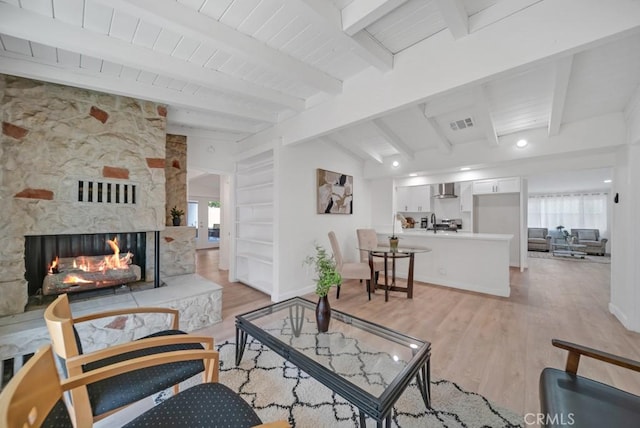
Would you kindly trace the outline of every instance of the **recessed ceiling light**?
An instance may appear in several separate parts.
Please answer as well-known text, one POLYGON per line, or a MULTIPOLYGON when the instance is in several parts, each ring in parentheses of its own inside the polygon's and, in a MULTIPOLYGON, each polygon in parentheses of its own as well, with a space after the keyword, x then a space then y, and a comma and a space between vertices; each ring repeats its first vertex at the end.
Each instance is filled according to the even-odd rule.
POLYGON ((399 162, 396 160, 397 161, 393 161, 392 164, 393 167, 397 167, 399 166, 399 162))
POLYGON ((462 167, 461 166, 460 171, 467 171, 471 169, 470 167, 462 167))
POLYGON ((519 148, 523 148, 527 146, 528 144, 527 140, 523 139, 517 141, 516 146, 519 148))
POLYGON ((610 183, 613 181, 611 179, 608 179, 604 180, 604 183, 610 183))
POLYGON ((412 173, 408 175, 411 177, 415 177, 419 175, 416 173, 412 173))

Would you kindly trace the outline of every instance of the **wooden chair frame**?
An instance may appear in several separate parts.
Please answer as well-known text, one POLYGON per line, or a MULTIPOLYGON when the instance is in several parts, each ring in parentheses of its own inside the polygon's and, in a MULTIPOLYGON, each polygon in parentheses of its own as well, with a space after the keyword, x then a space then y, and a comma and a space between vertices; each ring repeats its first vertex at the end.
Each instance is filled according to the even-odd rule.
MULTIPOLYGON (((195 350, 175 351, 145 356, 107 366, 60 381, 55 363, 51 344, 40 348, 37 352, 13 378, 0 395, 0 426, 11 428, 19 428, 40 427, 51 410, 63 396, 63 392, 81 388, 85 390, 87 384, 132 371, 157 365, 203 359, 205 366, 214 367, 210 371, 206 382, 216 382, 219 374, 219 352, 211 350, 195 350)), ((284 420, 259 425, 260 428, 282 428, 290 426, 284 420)), ((90 416, 80 418, 84 423, 75 426, 79 428, 91 427, 93 424, 90 416)))
MULTIPOLYGON (((67 294, 62 294, 45 310, 44 317, 51 339, 53 351, 64 360, 69 378, 83 375, 83 365, 124 353, 163 345, 190 344, 199 343, 207 350, 213 350, 214 341, 212 337, 183 334, 140 339, 87 353, 80 354, 76 342, 74 330, 74 324, 103 318, 116 316, 155 313, 172 315, 171 329, 177 330, 179 326, 179 311, 174 309, 158 307, 139 307, 106 311, 73 318, 67 294)), ((86 386, 71 389, 70 400, 65 400, 75 426, 88 426, 92 423, 100 420, 126 407, 124 406, 99 415, 92 415, 88 392, 86 386)), ((210 361, 205 361, 205 370, 203 374, 203 382, 212 381, 217 382, 217 366, 215 373, 210 361)), ((173 393, 178 393, 179 387, 175 384, 173 393)))

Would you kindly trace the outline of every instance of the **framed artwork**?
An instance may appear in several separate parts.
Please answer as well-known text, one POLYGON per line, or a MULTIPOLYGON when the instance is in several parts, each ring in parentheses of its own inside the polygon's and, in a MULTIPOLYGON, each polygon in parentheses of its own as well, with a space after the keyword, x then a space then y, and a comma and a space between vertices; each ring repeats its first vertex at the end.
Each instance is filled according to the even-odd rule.
POLYGON ((317 168, 317 214, 353 214, 353 177, 348 175, 317 168))

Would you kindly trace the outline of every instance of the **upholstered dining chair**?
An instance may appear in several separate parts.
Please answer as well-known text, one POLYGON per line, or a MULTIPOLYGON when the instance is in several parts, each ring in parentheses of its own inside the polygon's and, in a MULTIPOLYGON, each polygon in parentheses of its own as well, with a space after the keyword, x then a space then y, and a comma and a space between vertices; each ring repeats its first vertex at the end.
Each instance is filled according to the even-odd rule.
MULTIPOLYGON (((59 360, 64 375, 70 377, 92 372, 126 360, 147 355, 182 350, 213 350, 213 337, 191 335, 179 330, 179 311, 170 308, 140 307, 107 311, 73 318, 67 294, 62 294, 45 309, 44 317, 50 336, 53 350, 59 360), (157 332, 139 339, 119 344, 95 351, 84 353, 76 324, 102 318, 119 317, 155 313, 168 318, 173 321, 170 329, 157 332)), ((118 375, 81 387, 73 389, 67 402, 72 419, 77 426, 87 426, 137 401, 171 387, 178 393, 178 383, 203 372, 203 379, 208 378, 213 368, 204 366, 202 361, 186 361, 178 363, 142 369, 123 375, 118 375)))
MULTIPOLYGON (((137 371, 165 367, 169 364, 183 364, 187 362, 194 362, 214 368, 204 382, 178 393, 128 422, 124 427, 131 428, 158 426, 175 428, 182 427, 223 426, 242 428, 248 427, 281 428, 290 426, 284 421, 264 424, 246 401, 231 389, 218 382, 219 353, 212 350, 186 350, 161 353, 135 358, 62 380, 58 375, 51 344, 39 349, 15 375, 0 394, 0 426, 8 428, 74 428, 63 400, 63 392, 85 387, 93 383, 107 381, 114 376, 128 375, 137 371)), ((81 428, 91 427, 90 418, 80 418, 85 422, 74 427, 81 428)))
MULTIPOLYGON (((344 262, 341 250, 335 234, 332 230, 328 234, 337 268, 343 279, 362 279, 366 280, 366 284, 370 300, 371 288, 371 273, 369 263, 357 262, 344 262)), ((341 285, 338 285, 336 293, 336 298, 339 299, 340 289, 341 285)))
MULTIPOLYGON (((376 233, 375 229, 358 229, 356 230, 358 241, 358 247, 360 251, 360 261, 369 264, 369 256, 368 249, 374 249, 378 247, 377 233, 376 233)), ((373 270, 375 274, 374 286, 378 283, 379 273, 384 271, 384 260, 380 257, 373 257, 373 270)))

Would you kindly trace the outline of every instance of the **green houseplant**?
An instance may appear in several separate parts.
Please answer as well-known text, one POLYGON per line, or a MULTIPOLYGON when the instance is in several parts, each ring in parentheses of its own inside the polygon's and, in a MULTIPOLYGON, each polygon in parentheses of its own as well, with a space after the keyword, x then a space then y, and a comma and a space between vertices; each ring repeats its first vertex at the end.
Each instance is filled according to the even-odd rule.
POLYGON ((330 319, 330 312, 331 310, 328 299, 328 293, 332 286, 340 286, 342 278, 337 269, 336 263, 333 256, 329 256, 325 248, 316 243, 315 246, 315 255, 306 257, 304 263, 313 266, 317 276, 316 281, 316 288, 315 292, 319 297, 318 303, 316 307, 316 319, 319 332, 327 332, 330 319))
POLYGON ((181 217, 184 215, 184 211, 176 208, 178 207, 174 205, 174 206, 170 211, 171 216, 172 218, 172 222, 173 226, 180 226, 181 221, 181 217))

